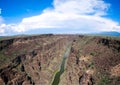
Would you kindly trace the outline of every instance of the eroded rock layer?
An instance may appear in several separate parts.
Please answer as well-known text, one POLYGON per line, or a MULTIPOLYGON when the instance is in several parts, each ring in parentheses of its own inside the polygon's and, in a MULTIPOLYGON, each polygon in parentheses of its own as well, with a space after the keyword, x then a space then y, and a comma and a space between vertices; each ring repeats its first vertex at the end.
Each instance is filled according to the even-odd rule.
POLYGON ((61 78, 61 83, 60 81, 59 85, 119 85, 120 83, 120 73, 119 75, 120 69, 119 70, 120 60, 120 41, 119 37, 118 39, 107 37, 108 38, 102 37, 84 36, 78 36, 80 37, 73 41, 72 47, 70 55, 66 64, 66 69, 64 73, 61 78))
POLYGON ((85 36, 81 35, 57 35, 47 34, 49 35, 29 36, 21 37, 17 37, 5 39, 0 40, 0 85, 52 85, 52 83, 56 73, 60 70, 61 63, 66 50, 67 49, 69 44, 72 43, 71 46, 71 50, 69 56, 66 61, 64 73, 61 75, 59 85, 119 85, 120 83, 120 38, 106 37, 85 36))

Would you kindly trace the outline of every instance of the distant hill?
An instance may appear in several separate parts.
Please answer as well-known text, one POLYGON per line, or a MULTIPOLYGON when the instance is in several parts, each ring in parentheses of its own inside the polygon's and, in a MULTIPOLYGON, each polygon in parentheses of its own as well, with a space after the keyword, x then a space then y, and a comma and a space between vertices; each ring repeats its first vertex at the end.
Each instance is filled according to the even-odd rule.
POLYGON ((94 35, 107 36, 120 36, 120 33, 115 31, 111 31, 107 32, 103 32, 97 33, 93 33, 90 35, 94 35))
POLYGON ((109 32, 101 32, 100 34, 104 35, 113 36, 120 36, 120 33, 119 32, 111 31, 109 32))
POLYGON ((0 36, 0 38, 6 38, 8 36, 0 36))
POLYGON ((4 36, 0 36, 0 38, 6 37, 4 36))

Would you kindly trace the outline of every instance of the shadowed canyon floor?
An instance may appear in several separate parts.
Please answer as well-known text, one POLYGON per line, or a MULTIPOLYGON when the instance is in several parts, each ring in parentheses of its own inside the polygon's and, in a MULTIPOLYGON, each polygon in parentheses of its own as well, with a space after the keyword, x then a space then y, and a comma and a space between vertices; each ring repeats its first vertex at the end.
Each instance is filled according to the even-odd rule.
POLYGON ((96 36, 74 35, 57 35, 48 34, 44 35, 29 36, 15 37, 13 38, 11 37, 3 39, 0 40, 0 85, 120 85, 120 38, 118 37, 104 37, 96 36))

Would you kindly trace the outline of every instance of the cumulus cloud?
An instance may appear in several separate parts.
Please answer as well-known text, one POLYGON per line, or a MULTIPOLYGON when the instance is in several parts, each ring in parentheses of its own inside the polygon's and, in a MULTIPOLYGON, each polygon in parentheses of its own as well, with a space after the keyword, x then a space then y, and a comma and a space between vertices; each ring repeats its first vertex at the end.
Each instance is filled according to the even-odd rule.
MULTIPOLYGON (((79 32, 92 32, 109 31, 120 31, 119 29, 120 29, 119 23, 114 21, 110 19, 105 18, 105 16, 103 19, 103 16, 107 15, 107 10, 109 9, 110 5, 111 4, 106 3, 102 0, 54 0, 53 3, 53 7, 52 9, 48 8, 44 10, 42 14, 35 16, 24 18, 22 20, 19 24, 12 24, 6 25, 6 28, 12 30, 16 32, 24 32, 30 30, 37 29, 41 29, 50 28, 48 29, 54 28, 55 30, 58 29, 65 29, 74 30, 73 32, 77 30, 79 32)), ((1 30, 1 26, 0 28, 1 30)), ((1 32, 3 32, 2 30, 1 32)))
MULTIPOLYGON (((3 35, 5 30, 4 29, 4 25, 6 24, 3 24, 3 19, 0 15, 0 34, 3 35)), ((5 25, 5 27, 6 27, 6 26, 5 25)))
POLYGON ((68 13, 81 14, 89 14, 96 15, 94 14, 98 15, 102 15, 106 14, 106 10, 107 10, 109 6, 110 5, 103 2, 105 1, 99 0, 54 0, 54 6, 56 11, 64 13, 68 13))

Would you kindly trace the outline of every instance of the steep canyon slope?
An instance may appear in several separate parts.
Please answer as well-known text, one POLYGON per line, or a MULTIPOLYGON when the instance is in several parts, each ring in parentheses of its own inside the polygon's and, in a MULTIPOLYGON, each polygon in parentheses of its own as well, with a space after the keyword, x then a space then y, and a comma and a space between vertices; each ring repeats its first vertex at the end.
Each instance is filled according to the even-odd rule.
POLYGON ((60 81, 58 85, 119 85, 120 83, 120 38, 102 37, 91 36, 75 35, 56 35, 48 34, 46 35, 27 36, 23 37, 17 37, 5 39, 0 40, 0 85, 52 85, 55 76, 57 72, 59 72, 62 60, 67 48, 70 43, 72 43, 71 46, 70 53, 65 63, 64 69, 65 69, 63 73, 60 77, 60 81))

